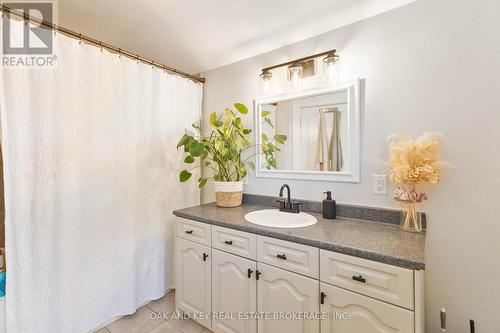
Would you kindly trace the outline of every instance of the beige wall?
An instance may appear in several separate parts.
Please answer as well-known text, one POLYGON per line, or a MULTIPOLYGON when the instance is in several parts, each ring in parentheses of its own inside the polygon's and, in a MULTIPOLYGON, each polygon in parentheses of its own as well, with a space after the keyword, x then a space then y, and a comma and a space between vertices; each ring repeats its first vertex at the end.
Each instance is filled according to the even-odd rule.
MULTIPOLYGON (((405 132, 411 135, 417 135, 425 131, 439 131, 444 133, 446 157, 456 168, 448 171, 442 183, 430 189, 430 200, 424 207, 429 217, 426 251, 427 277, 427 332, 438 332, 439 308, 447 307, 449 331, 455 333, 468 332, 468 319, 476 319, 478 332, 496 332, 500 326, 500 216, 497 210, 500 184, 500 45, 500 1, 490 0, 467 1, 463 0, 421 0, 388 13, 240 62, 205 73, 207 80, 204 99, 204 113, 222 110, 236 101, 252 105, 252 100, 258 96, 260 68, 337 47, 342 58, 337 67, 342 81, 361 77, 366 79, 365 105, 363 117, 362 158, 362 175, 360 184, 346 184, 288 180, 295 198, 320 199, 322 190, 331 189, 339 202, 388 207, 398 206, 389 196, 378 196, 371 193, 371 176, 380 171, 368 159, 386 157, 385 139, 388 134, 405 132)), ((251 173, 246 192, 276 195, 283 180, 256 179, 251 173)), ((204 201, 212 200, 212 192, 204 191, 204 201)))

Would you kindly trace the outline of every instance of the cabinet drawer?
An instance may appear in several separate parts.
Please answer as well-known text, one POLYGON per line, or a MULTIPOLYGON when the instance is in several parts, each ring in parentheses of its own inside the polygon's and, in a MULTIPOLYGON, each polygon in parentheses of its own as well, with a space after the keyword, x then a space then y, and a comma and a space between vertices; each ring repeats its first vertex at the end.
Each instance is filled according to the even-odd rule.
POLYGON ((321 321, 321 333, 338 332, 367 333, 379 333, 383 332, 400 333, 414 333, 414 313, 406 309, 396 306, 365 296, 323 283, 321 283, 321 313, 328 313, 328 318, 321 321))
POLYGON ((216 226, 212 226, 212 247, 218 249, 235 254, 251 259, 256 260, 256 235, 244 232, 226 228, 216 226))
POLYGON ((179 237, 199 243, 204 245, 211 246, 211 225, 190 220, 178 217, 176 224, 176 235, 179 237))
POLYGON ((316 248, 300 244, 261 236, 257 236, 257 261, 286 269, 294 272, 315 278, 318 278, 319 272, 319 250, 316 248))
POLYGON ((324 250, 320 250, 320 280, 352 291, 413 310, 414 308, 414 294, 413 271, 406 269, 394 266, 324 250))

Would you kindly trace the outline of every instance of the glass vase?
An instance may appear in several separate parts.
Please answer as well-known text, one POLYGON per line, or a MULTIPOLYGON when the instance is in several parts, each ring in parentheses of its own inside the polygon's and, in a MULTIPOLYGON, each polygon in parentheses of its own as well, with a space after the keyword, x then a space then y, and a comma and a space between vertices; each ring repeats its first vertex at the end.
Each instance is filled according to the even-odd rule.
POLYGON ((419 204, 414 202, 403 202, 402 205, 401 223, 400 225, 402 230, 417 233, 423 231, 422 220, 422 214, 418 210, 419 204))

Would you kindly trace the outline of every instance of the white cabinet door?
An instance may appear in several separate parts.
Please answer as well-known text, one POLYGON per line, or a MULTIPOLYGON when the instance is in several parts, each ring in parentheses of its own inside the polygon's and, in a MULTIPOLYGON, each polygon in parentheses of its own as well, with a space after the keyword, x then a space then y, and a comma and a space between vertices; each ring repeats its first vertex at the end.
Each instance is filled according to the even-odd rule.
POLYGON ((369 333, 414 333, 414 312, 352 292, 323 283, 321 283, 321 296, 322 300, 321 311, 328 313, 329 319, 321 321, 321 333, 352 333, 356 332, 369 333))
POLYGON ((176 304, 177 308, 192 315, 194 319, 209 328, 211 324, 210 314, 211 310, 211 250, 209 247, 193 242, 176 237, 176 268, 175 272, 176 290, 176 304))
POLYGON ((247 319, 243 317, 239 317, 239 313, 255 313, 257 308, 257 282, 255 278, 256 270, 256 262, 214 249, 212 249, 212 308, 214 315, 212 322, 212 330, 217 333, 256 333, 256 319, 247 319))
POLYGON ((319 310, 319 281, 264 264, 258 263, 258 271, 259 275, 258 286, 258 313, 266 313, 275 314, 279 316, 284 316, 280 319, 258 319, 258 333, 275 333, 279 332, 294 333, 319 333, 319 319, 310 319, 304 320, 291 317, 289 316, 307 314, 316 315, 319 310))

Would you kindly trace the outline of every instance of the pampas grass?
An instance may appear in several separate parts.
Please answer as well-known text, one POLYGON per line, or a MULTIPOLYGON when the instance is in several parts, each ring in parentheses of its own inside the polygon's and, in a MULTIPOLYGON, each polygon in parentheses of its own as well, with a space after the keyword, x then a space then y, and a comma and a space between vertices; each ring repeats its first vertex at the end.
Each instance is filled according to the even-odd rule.
POLYGON ((414 140, 400 136, 392 135, 387 138, 387 142, 389 146, 389 159, 388 164, 390 181, 396 185, 393 196, 397 200, 404 202, 420 202, 427 199, 426 192, 417 191, 416 186, 419 182, 427 182, 433 184, 438 183, 442 177, 442 170, 444 163, 442 160, 442 135, 438 133, 425 133, 414 140))
POLYGON ((406 183, 417 183, 421 181, 432 183, 438 183, 442 176, 442 168, 443 162, 441 161, 442 155, 442 136, 437 133, 425 133, 415 140, 408 139, 398 136, 392 136, 388 137, 387 141, 389 145, 389 161, 390 179, 394 184, 399 185, 406 183))

